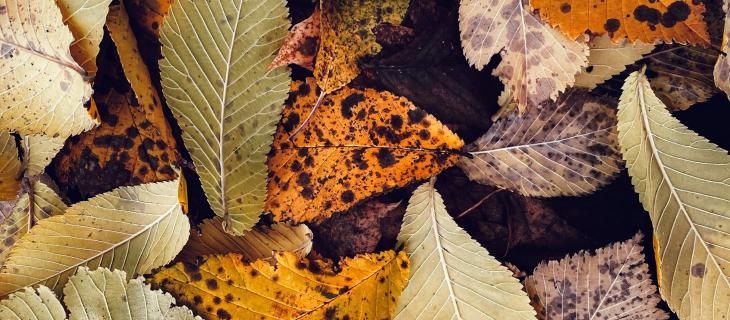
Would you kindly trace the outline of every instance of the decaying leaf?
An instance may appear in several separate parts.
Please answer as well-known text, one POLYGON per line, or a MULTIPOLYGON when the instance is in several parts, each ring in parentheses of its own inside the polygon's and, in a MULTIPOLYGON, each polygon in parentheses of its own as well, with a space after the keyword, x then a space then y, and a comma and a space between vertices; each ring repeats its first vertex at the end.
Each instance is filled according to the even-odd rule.
POLYGON ((11 200, 16 199, 21 186, 20 181, 22 177, 22 168, 15 137, 9 133, 5 132, 0 132, 0 200, 11 200))
POLYGON ((75 39, 71 44, 70 49, 71 55, 78 64, 83 67, 89 77, 94 77, 97 71, 96 58, 99 52, 99 46, 103 37, 104 32, 103 27, 106 19, 110 4, 113 0, 54 0, 61 10, 64 22, 69 28, 75 39))
POLYGON ((720 54, 715 65, 713 74, 714 76, 714 83, 730 97, 730 59, 728 59, 727 54, 730 53, 730 46, 729 42, 730 32, 730 9, 727 5, 727 1, 724 1, 725 5, 723 9, 726 13, 725 24, 723 34, 721 49, 723 54, 720 54))
POLYGON ((554 196, 587 194, 608 183, 620 169, 620 157, 616 140, 615 113, 608 105, 612 103, 604 98, 595 97, 582 90, 571 90, 560 97, 557 102, 548 102, 537 108, 530 109, 522 116, 514 112, 507 118, 497 123, 482 137, 466 149, 475 157, 471 158, 462 158, 459 165, 471 179, 484 184, 493 185, 520 193, 524 195, 545 197, 554 196))
POLYGON ((660 298, 652 282, 651 275, 643 253, 642 241, 643 235, 640 233, 627 241, 614 243, 606 247, 598 249, 594 255, 584 251, 566 257, 560 260, 541 263, 525 281, 525 285, 532 299, 533 304, 538 311, 538 318, 542 320, 557 319, 669 319, 669 314, 657 307, 660 298))
POLYGON ((0 81, 5 89, 0 95, 0 131, 15 131, 24 135, 41 134, 67 137, 92 128, 97 124, 84 107, 92 92, 85 70, 75 62, 71 56, 69 47, 74 40, 70 31, 63 23, 61 12, 53 0, 7 0, 2 4, 7 9, 0 11, 0 27, 4 30, 0 39, 0 81))
POLYGON ((377 1, 371 0, 351 2, 338 0, 324 0, 320 2, 321 37, 319 49, 317 53, 314 75, 320 88, 327 94, 336 90, 350 83, 360 72, 358 65, 358 60, 370 55, 377 54, 381 49, 372 30, 376 26, 381 23, 400 24, 405 14, 409 4, 409 0, 391 0, 377 1))
POLYGON ((195 312, 207 318, 224 319, 251 319, 260 317, 280 319, 386 319, 392 316, 398 299, 408 277, 409 261, 404 252, 389 251, 377 254, 360 255, 354 258, 345 258, 337 266, 329 261, 300 259, 294 254, 286 252, 274 255, 277 263, 273 266, 266 261, 258 260, 249 264, 243 261, 243 257, 237 254, 211 256, 200 266, 180 263, 160 271, 150 279, 152 283, 172 293, 180 301, 192 307, 195 312))
POLYGON ((512 272, 503 266, 463 230, 458 226, 447 212, 442 199, 434 187, 434 179, 415 190, 410 200, 398 239, 399 244, 403 244, 412 264, 413 271, 399 301, 395 319, 534 319, 535 313, 518 279, 512 277, 512 272))
POLYGON ((639 41, 652 44, 658 42, 703 45, 710 45, 710 39, 703 16, 705 9, 702 1, 690 0, 658 0, 598 1, 572 0, 530 0, 531 6, 539 13, 541 17, 564 33, 570 38, 575 38, 587 32, 597 35, 607 34, 615 41, 625 38, 632 42, 639 41))
POLYGON ((321 221, 336 212, 343 212, 365 198, 434 175, 459 161, 458 151, 463 145, 461 139, 430 115, 418 109, 406 99, 387 92, 370 89, 363 90, 346 87, 327 96, 306 126, 297 135, 291 135, 305 116, 310 113, 320 93, 313 79, 309 78, 306 82, 293 83, 290 98, 291 105, 285 108, 268 161, 269 177, 266 211, 272 212, 278 221, 289 219, 296 221, 321 221))
POLYGON ((290 251, 299 257, 304 257, 311 251, 313 235, 310 229, 305 224, 293 225, 286 223, 279 223, 268 226, 257 227, 246 232, 241 236, 234 236, 225 232, 222 226, 222 221, 220 217, 205 220, 191 231, 190 239, 177 259, 188 263, 195 263, 204 256, 231 253, 237 253, 249 261, 260 260, 274 261, 274 252, 290 251))
POLYGON ((142 28, 144 34, 148 36, 151 35, 155 38, 159 37, 160 29, 164 21, 164 17, 167 15, 174 0, 126 0, 125 3, 127 8, 135 18, 134 21, 138 26, 142 28))
POLYGON ((144 274, 171 261, 182 248, 189 235, 189 221, 181 211, 178 201, 177 180, 130 187, 123 187, 73 205, 63 214, 41 220, 13 246, 0 272, 0 297, 26 287, 42 283, 58 293, 79 266, 100 267, 109 267, 126 271, 130 277, 137 274, 144 274))
POLYGON ((253 227, 262 211, 266 193, 266 157, 290 82, 288 68, 266 69, 285 38, 289 24, 284 0, 240 1, 225 0, 215 7, 206 2, 187 0, 176 0, 165 19, 160 36, 164 58, 160 63, 163 90, 168 103, 182 130, 182 137, 195 165, 208 201, 216 215, 223 217, 225 231, 239 235, 253 227))
POLYGON ((580 74, 576 76, 575 86, 593 89, 600 84, 625 70, 626 66, 632 64, 642 58, 643 55, 652 51, 656 45, 639 42, 631 43, 625 40, 620 40, 616 43, 612 41, 610 36, 604 35, 592 39, 588 44, 590 49, 590 53, 588 59, 588 66, 583 69, 580 74))
POLYGON ((646 61, 650 84, 655 93, 667 106, 671 111, 684 110, 696 104, 707 101, 715 94, 719 92, 713 80, 713 66, 717 53, 714 49, 692 46, 672 46, 664 45, 647 57, 646 61))
POLYGON ((461 38, 464 54, 471 65, 481 70, 495 54, 500 53, 502 60, 493 72, 513 94, 522 113, 529 107, 536 107, 545 101, 557 99, 558 95, 574 83, 576 74, 587 65, 588 48, 586 44, 573 41, 574 37, 570 39, 546 25, 531 12, 526 0, 463 0, 460 6, 459 15, 461 38))
POLYGON ((64 145, 65 139, 60 137, 55 138, 41 135, 33 135, 31 136, 24 136, 21 141, 23 149, 23 165, 25 169, 25 176, 30 177, 42 174, 46 168, 64 145))
POLYGON ((4 262, 11 249, 18 241, 22 236, 29 232, 30 229, 40 221, 51 216, 59 215, 64 213, 68 207, 55 191, 50 187, 44 179, 29 182, 30 188, 20 195, 11 212, 0 224, 0 264, 4 262))
POLYGON ((320 35, 320 15, 319 11, 315 9, 311 16, 293 26, 287 35, 282 46, 279 50, 277 55, 267 68, 271 69, 290 64, 296 64, 309 70, 313 70, 313 63, 319 45, 320 35))
POLYGON ((730 250, 730 238, 726 236, 730 231, 730 157, 727 152, 689 129, 672 116, 650 88, 647 78, 640 72, 635 72, 628 77, 620 100, 618 118, 619 144, 635 189, 645 209, 650 214, 658 244, 658 263, 661 267, 660 290, 662 296, 681 319, 708 318, 719 318, 730 313, 730 250))
MULTIPOLYGON (((122 68, 110 63, 100 72, 96 87, 95 98, 100 107, 102 122, 100 126, 71 139, 63 149, 55 163, 55 171, 59 182, 70 190, 77 192, 83 197, 93 196, 107 191, 117 186, 125 186, 176 179, 177 175, 175 169, 178 159, 176 144, 170 125, 166 119, 161 101, 150 77, 147 67, 142 60, 137 47, 137 43, 129 25, 126 13, 121 5, 114 5, 110 11, 107 23, 107 27, 116 47, 122 68)), ((111 50, 108 54, 117 58, 111 50)))
MULTIPOLYGON (((70 320, 91 319, 130 320, 203 320, 199 317, 195 317, 187 307, 173 306, 176 300, 171 296, 158 290, 154 291, 145 285, 141 277, 127 281, 127 277, 124 271, 102 268, 92 271, 85 267, 79 267, 75 275, 71 277, 64 289, 64 301, 70 312, 70 320)), ((62 304, 53 292, 47 287, 42 285, 35 289, 28 287, 15 293, 11 294, 9 298, 0 301, 0 318, 21 320, 30 319, 58 320, 67 319, 67 315, 62 304)))

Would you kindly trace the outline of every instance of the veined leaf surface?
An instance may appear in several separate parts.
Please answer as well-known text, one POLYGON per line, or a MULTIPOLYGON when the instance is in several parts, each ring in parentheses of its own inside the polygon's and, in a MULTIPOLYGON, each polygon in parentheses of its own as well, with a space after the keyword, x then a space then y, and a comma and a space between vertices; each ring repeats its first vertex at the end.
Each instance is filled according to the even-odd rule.
POLYGON ((6 132, 0 132, 0 200, 12 200, 16 198, 20 189, 20 181, 22 168, 20 159, 18 154, 18 150, 14 136, 6 132))
POLYGON ((104 27, 111 0, 56 0, 64 18, 64 22, 69 28, 75 39, 71 44, 71 54, 75 61, 84 68, 90 77, 94 77, 97 71, 96 58, 99 52, 99 46, 104 34, 104 27))

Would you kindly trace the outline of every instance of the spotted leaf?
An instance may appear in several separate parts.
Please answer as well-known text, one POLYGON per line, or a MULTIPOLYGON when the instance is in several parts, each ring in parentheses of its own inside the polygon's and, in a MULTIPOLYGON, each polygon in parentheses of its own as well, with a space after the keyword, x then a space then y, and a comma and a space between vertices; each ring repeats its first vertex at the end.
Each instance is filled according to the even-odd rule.
POLYGON ((0 132, 0 200, 12 200, 16 198, 20 189, 20 180, 22 177, 22 166, 14 136, 6 132, 0 132))
POLYGON ((573 255, 569 255, 558 261, 541 262, 526 280, 525 284, 533 304, 538 311, 538 318, 542 320, 557 319, 645 319, 650 320, 669 319, 669 314, 656 306, 661 300, 651 279, 651 275, 643 253, 642 241, 643 235, 640 233, 627 241, 614 243, 599 249, 593 254, 583 251, 573 255))
POLYGON ((200 266, 180 263, 160 271, 149 280, 154 284, 171 293, 180 301, 192 307, 198 314, 211 319, 251 319, 262 317, 278 319, 387 319, 393 316, 398 298, 408 278, 409 262, 404 252, 387 251, 382 253, 362 255, 351 258, 345 258, 336 265, 329 261, 301 259, 294 254, 286 252, 275 254, 275 265, 262 260, 257 260, 249 264, 239 254, 218 255, 210 256, 200 266))
POLYGON ((593 0, 530 0, 530 4, 540 15, 544 19, 564 33, 570 38, 575 38, 587 32, 596 35, 608 34, 615 42, 625 37, 631 42, 639 41, 651 44, 658 42, 703 45, 710 45, 710 39, 703 16, 705 9, 702 1, 692 0, 643 0, 615 1, 593 0))
POLYGON ((274 60, 269 66, 270 69, 291 64, 295 64, 313 71, 313 63, 319 45, 320 37, 320 14, 318 10, 315 10, 310 17, 296 24, 289 32, 283 44, 274 60))
POLYGON ((590 54, 588 58, 588 66, 584 68, 576 78, 575 86, 593 89, 600 84, 625 70, 627 65, 632 64, 641 59, 643 55, 651 52, 655 47, 654 45, 641 43, 642 42, 630 43, 627 41, 621 41, 615 44, 606 34, 604 36, 596 37, 589 42, 590 54))
POLYGON ((319 94, 314 80, 310 78, 305 82, 293 83, 290 99, 291 104, 286 108, 276 134, 272 151, 268 161, 269 171, 268 196, 265 209, 273 214, 277 220, 291 219, 295 221, 320 221, 336 212, 344 211, 366 198, 415 181, 427 178, 456 163, 459 157, 456 151, 464 145, 461 139, 430 115, 418 109, 406 99, 387 92, 368 89, 362 90, 346 87, 327 96, 312 116, 308 124, 296 135, 290 135, 309 114, 319 94))
POLYGON ((541 197, 587 194, 608 183, 620 169, 621 161, 616 138, 615 113, 609 100, 592 96, 584 90, 570 90, 557 101, 544 104, 539 108, 530 109, 522 117, 515 112, 491 127, 487 133, 466 149, 475 157, 471 158, 462 158, 459 165, 471 179, 484 184, 492 185, 518 192, 524 195, 541 197))
POLYGON ((464 53, 469 63, 480 70, 489 63, 492 56, 500 53, 502 60, 493 72, 511 92, 522 113, 529 107, 536 107, 543 102, 557 99, 558 94, 574 83, 576 74, 587 65, 588 48, 586 44, 573 41, 574 37, 570 39, 546 25, 531 12, 526 0, 462 0, 459 10, 461 41, 464 53))
POLYGON ((376 26, 381 23, 400 24, 405 14, 409 4, 409 0, 372 0, 358 1, 324 0, 320 2, 321 28, 321 40, 314 69, 314 74, 320 87, 325 93, 329 93, 346 85, 359 74, 358 60, 367 56, 377 54, 381 49, 372 30, 376 26))

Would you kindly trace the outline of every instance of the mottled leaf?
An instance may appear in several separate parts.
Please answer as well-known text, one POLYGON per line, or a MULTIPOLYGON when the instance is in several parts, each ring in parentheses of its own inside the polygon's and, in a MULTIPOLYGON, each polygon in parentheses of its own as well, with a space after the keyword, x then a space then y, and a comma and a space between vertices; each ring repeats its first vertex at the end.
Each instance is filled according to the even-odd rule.
POLYGON ((576 76, 575 86, 593 89, 598 85, 618 74, 624 71, 626 66, 632 64, 641 59, 643 55, 652 51, 656 47, 651 44, 646 44, 639 42, 631 43, 624 40, 614 43, 608 35, 593 38, 589 43, 590 53, 588 59, 588 66, 583 69, 580 74, 576 76))
POLYGON ((313 70, 314 59, 319 45, 320 35, 320 14, 318 10, 315 10, 310 17, 294 25, 287 35, 282 46, 279 50, 277 55, 267 68, 271 69, 290 64, 295 64, 310 70, 313 70))
POLYGON ((271 265, 266 261, 258 260, 249 264, 243 261, 243 257, 237 254, 211 256, 200 266, 180 263, 160 271, 150 279, 152 283, 171 293, 206 318, 225 319, 253 319, 261 316, 274 319, 386 319, 392 316, 398 299, 407 279, 409 271, 409 262, 404 252, 396 253, 390 251, 377 254, 361 255, 354 258, 345 258, 336 265, 329 261, 300 259, 294 254, 285 252, 276 254, 276 265, 271 265))

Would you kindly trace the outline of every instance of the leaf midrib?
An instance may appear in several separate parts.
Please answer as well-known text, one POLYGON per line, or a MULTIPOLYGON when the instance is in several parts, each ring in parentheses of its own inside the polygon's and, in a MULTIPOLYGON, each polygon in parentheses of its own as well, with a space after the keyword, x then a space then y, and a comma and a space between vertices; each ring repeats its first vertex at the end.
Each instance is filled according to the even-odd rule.
POLYGON ((0 43, 6 44, 32 55, 37 56, 43 59, 57 64, 65 68, 70 69, 78 73, 85 78, 86 74, 85 70, 76 64, 72 64, 65 62, 60 59, 46 54, 38 51, 33 50, 24 46, 19 45, 15 43, 7 41, 4 39, 0 39, 0 43))

